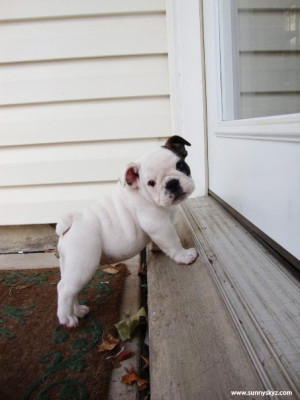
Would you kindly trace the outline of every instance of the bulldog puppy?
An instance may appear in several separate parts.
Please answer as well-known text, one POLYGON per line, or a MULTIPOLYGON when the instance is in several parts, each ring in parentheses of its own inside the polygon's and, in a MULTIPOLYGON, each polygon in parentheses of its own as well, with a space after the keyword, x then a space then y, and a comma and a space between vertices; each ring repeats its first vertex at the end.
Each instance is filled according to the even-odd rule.
POLYGON ((171 220, 174 212, 174 206, 186 199, 194 190, 194 183, 191 176, 190 169, 185 160, 187 153, 184 145, 191 146, 186 140, 178 136, 172 136, 163 147, 156 147, 142 156, 135 162, 128 165, 113 193, 82 212, 71 213, 64 216, 57 224, 56 231, 59 236, 58 248, 60 255, 61 280, 58 284, 58 309, 57 313, 60 324, 70 327, 78 326, 78 317, 82 318, 90 311, 86 305, 79 305, 77 295, 81 290, 92 278, 99 264, 114 263, 128 259, 139 253, 151 240, 166 254, 179 264, 190 264, 194 262, 198 255, 196 248, 184 249, 181 244, 171 220))

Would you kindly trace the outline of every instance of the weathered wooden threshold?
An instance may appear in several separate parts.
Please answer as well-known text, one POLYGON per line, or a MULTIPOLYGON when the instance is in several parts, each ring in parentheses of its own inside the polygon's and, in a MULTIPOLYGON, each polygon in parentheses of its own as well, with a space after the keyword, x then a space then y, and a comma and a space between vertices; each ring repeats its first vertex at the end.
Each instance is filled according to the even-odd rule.
POLYGON ((191 266, 178 266, 163 254, 148 254, 148 291, 151 380, 151 398, 168 400, 251 398, 261 398, 261 395, 243 396, 232 396, 231 391, 274 391, 272 398, 283 398, 274 395, 275 391, 291 391, 293 395, 284 398, 299 398, 300 349, 299 324, 299 283, 296 276, 289 273, 281 263, 217 202, 210 197, 187 200, 176 224, 186 248, 194 242, 200 253, 198 260, 191 266))

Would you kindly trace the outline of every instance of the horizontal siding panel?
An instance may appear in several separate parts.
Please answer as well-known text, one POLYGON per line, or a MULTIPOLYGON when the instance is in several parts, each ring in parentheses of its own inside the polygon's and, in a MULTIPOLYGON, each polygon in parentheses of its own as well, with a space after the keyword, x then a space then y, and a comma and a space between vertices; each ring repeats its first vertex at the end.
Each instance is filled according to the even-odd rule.
POLYGON ((280 10, 287 9, 291 8, 292 10, 299 9, 300 9, 300 5, 298 1, 299 0, 238 0, 237 4, 239 9, 270 10, 275 10, 273 9, 280 10))
POLYGON ((126 157, 118 158, 111 157, 107 159, 92 160, 88 158, 84 160, 79 160, 71 161, 71 160, 51 162, 31 163, 21 163, 10 165, 2 165, 0 172, 0 186, 5 187, 27 185, 60 184, 72 182, 83 182, 112 181, 117 179, 118 175, 123 167, 133 160, 128 154, 126 157))
MULTIPOLYGON (((265 12, 259 12, 255 13, 249 12, 239 12, 239 37, 240 51, 291 51, 300 50, 300 42, 298 38, 299 33, 296 24, 294 29, 289 16, 286 12, 275 12, 271 11, 265 12)), ((300 11, 295 13, 298 21, 300 17, 300 11)))
POLYGON ((133 139, 168 136, 171 132, 170 103, 169 96, 159 98, 147 98, 89 102, 70 103, 6 107, 0 108, 0 146, 10 146, 34 144, 72 142, 81 141, 95 141, 133 139))
POLYGON ((74 198, 65 202, 58 199, 54 201, 47 201, 40 203, 39 202, 33 203, 34 202, 25 203, 21 202, 17 204, 3 204, 0 213, 0 221, 1 225, 20 225, 43 224, 57 223, 61 215, 73 211, 77 211, 83 209, 91 203, 91 200, 80 200, 80 198, 74 198))
POLYGON ((242 52, 240 59, 241 66, 240 69, 240 83, 242 92, 289 92, 300 91, 300 73, 299 69, 300 61, 300 54, 290 54, 286 53, 285 55, 269 54, 259 54, 255 53, 251 54, 243 54, 242 52))
POLYGON ((167 53, 167 44, 166 21, 164 14, 155 14, 152 15, 118 16, 106 17, 96 17, 76 19, 62 19, 42 21, 28 21, 0 23, 0 63, 65 59, 76 58, 147 54, 167 53))
POLYGON ((23 204, 30 203, 34 198, 34 203, 44 203, 48 201, 57 201, 58 199, 64 202, 73 200, 77 198, 84 201, 88 201, 89 200, 94 201, 100 198, 103 194, 111 192, 115 186, 116 182, 95 182, 91 183, 77 183, 65 185, 50 185, 38 186, 16 187, 0 188, 0 205, 7 204, 23 204))
POLYGON ((23 19, 45 18, 62 17, 97 14, 111 14, 164 11, 165 9, 165 0, 100 0, 71 0, 53 0, 49 1, 33 0, 1 0, 0 5, 0 20, 23 19))
POLYGON ((282 115, 294 113, 299 113, 300 109, 300 93, 296 94, 292 94, 288 95, 282 94, 262 94, 256 95, 246 94, 242 94, 241 99, 241 118, 252 118, 254 114, 257 117, 277 115, 282 115))
POLYGON ((48 63, 47 67, 41 68, 39 64, 21 64, 10 66, 0 66, 0 104, 4 105, 70 101, 75 100, 82 100, 163 95, 169 95, 168 72, 168 66, 167 57, 163 56, 143 57, 98 60, 84 60, 73 62, 60 62, 48 63))
POLYGON ((153 146, 157 144, 161 143, 162 139, 145 139, 141 137, 140 140, 113 141, 77 143, 51 144, 31 146, 21 146, 2 148, 0 150, 0 168, 7 164, 22 163, 55 162, 69 160, 76 161, 74 160, 97 159, 105 159, 110 157, 123 157, 125 153, 131 155, 132 161, 153 146))
POLYGON ((82 143, 58 145, 51 145, 28 147, 15 147, 8 149, 3 149, 0 153, 0 187, 58 184, 82 182, 95 182, 116 181, 125 168, 128 163, 132 162, 142 154, 154 145, 160 142, 156 139, 120 142, 90 143, 82 143))
POLYGON ((106 182, 102 183, 98 182, 96 183, 77 184, 65 185, 41 186, 2 188, 0 190, 0 225, 33 224, 56 223, 61 215, 67 212, 83 209, 97 200, 103 195, 112 191, 117 183, 106 182))

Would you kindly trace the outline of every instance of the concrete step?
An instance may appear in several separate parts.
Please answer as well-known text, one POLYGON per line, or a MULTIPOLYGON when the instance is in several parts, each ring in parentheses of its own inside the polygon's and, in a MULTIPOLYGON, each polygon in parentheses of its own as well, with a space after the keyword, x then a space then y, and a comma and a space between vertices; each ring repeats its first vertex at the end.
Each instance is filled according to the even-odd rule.
POLYGON ((9 254, 22 252, 25 253, 47 251, 56 249, 58 238, 52 225, 22 225, 20 226, 0 226, 0 254, 9 254))
MULTIPOLYGON (((187 201, 176 222, 177 229, 185 248, 195 244, 200 253, 198 260, 192 266, 179 266, 163 254, 152 254, 148 251, 148 296, 149 318, 151 396, 152 400, 231 399, 231 391, 238 390, 253 391, 276 390, 290 390, 294 394, 285 398, 298 398, 297 385, 299 381, 299 315, 299 286, 297 280, 286 271, 278 261, 217 203, 211 197, 206 197, 187 201), (287 320, 287 314, 294 317, 287 320)), ((253 394, 250 398, 262 398, 253 394)))

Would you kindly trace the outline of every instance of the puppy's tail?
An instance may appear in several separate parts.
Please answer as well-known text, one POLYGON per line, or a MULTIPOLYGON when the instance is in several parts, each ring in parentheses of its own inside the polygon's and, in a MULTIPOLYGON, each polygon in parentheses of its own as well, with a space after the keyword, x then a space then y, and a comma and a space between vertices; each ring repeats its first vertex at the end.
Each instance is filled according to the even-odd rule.
POLYGON ((62 236, 63 235, 71 228, 74 218, 74 214, 68 213, 70 214, 65 214, 65 215, 61 217, 60 221, 57 223, 56 228, 56 233, 58 236, 62 236))

